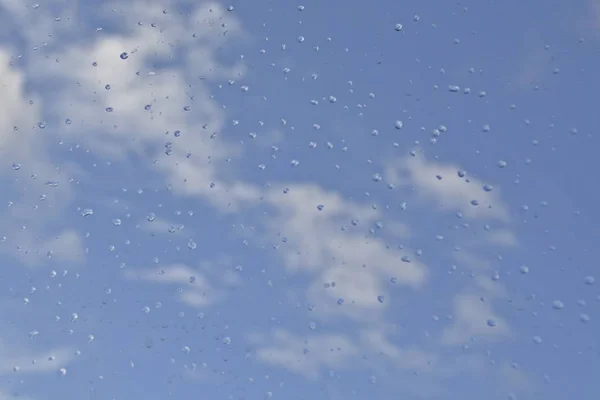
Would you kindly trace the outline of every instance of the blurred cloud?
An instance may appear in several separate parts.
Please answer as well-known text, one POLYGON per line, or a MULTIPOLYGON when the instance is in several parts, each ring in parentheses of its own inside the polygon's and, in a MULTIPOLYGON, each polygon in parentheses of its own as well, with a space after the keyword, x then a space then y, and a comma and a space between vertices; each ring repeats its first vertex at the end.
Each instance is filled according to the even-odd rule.
POLYGON ((347 339, 342 336, 334 335, 313 335, 307 338, 300 338, 284 330, 279 330, 273 333, 272 343, 263 347, 256 351, 257 358, 264 362, 286 369, 312 379, 318 379, 323 368, 335 368, 344 366, 349 359, 359 354, 359 350, 347 339))
POLYGON ((476 337, 482 339, 500 338, 508 336, 511 331, 506 321, 498 315, 493 312, 491 305, 481 298, 475 295, 461 294, 454 298, 453 324, 444 330, 441 340, 443 345, 453 345, 466 344, 471 339, 476 337))
POLYGON ((386 294, 385 283, 394 277, 399 285, 417 288, 423 284, 427 275, 427 268, 418 261, 405 262, 401 259, 408 254, 408 250, 393 249, 381 239, 365 234, 381 215, 377 210, 342 199, 339 194, 325 190, 315 185, 300 185, 288 184, 285 195, 283 187, 274 188, 265 198, 276 211, 268 223, 272 236, 280 231, 288 240, 279 250, 283 255, 286 267, 294 271, 305 271, 314 275, 313 282, 307 291, 308 299, 319 306, 317 310, 325 315, 335 313, 363 321, 378 317, 385 307, 378 298, 386 294), (339 298, 351 305, 347 307, 340 307, 336 302, 339 298), (324 291, 323 284, 335 282, 335 287, 324 291), (320 211, 316 208, 322 204, 324 208, 320 211))
POLYGON ((223 293, 213 288, 206 277, 199 272, 185 265, 180 264, 147 270, 128 270, 124 272, 124 276, 128 279, 160 284, 179 285, 178 293, 181 301, 189 306, 197 308, 206 307, 214 304, 222 300, 224 295, 223 293))
POLYGON ((387 169, 387 178, 389 182, 402 187, 415 189, 416 195, 423 200, 436 203, 441 210, 460 212, 467 218, 478 218, 495 219, 503 221, 509 221, 509 214, 500 199, 499 190, 495 187, 493 191, 485 191, 483 187, 485 183, 473 177, 468 176, 464 178, 458 175, 459 167, 454 165, 440 163, 426 160, 423 154, 390 163, 387 169), (480 205, 475 206, 470 202, 477 201, 480 205))

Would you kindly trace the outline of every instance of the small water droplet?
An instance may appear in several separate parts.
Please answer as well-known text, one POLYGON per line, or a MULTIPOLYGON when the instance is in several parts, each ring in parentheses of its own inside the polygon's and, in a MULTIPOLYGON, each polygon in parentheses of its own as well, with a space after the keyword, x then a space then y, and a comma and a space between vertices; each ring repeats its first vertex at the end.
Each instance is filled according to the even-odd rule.
POLYGON ((564 303, 562 301, 558 300, 554 300, 552 303, 552 307, 557 310, 560 310, 564 308, 564 303))

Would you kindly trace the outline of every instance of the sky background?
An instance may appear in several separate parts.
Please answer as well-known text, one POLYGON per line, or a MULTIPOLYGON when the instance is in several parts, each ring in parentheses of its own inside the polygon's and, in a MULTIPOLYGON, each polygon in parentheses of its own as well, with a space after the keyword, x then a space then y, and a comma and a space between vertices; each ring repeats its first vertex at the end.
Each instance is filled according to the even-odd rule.
POLYGON ((599 264, 594 254, 599 223, 597 150, 600 146, 596 100, 600 87, 600 3, 594 1, 381 1, 371 4, 349 1, 153 1, 0 0, 0 399, 319 399, 554 399, 598 397, 600 317, 599 264))

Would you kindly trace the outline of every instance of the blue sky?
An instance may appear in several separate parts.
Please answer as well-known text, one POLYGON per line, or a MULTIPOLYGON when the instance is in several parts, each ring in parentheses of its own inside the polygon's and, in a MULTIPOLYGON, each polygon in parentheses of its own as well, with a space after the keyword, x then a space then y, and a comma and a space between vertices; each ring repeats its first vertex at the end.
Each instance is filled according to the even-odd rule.
POLYGON ((596 205, 598 172, 593 165, 598 145, 594 102, 599 89, 600 2, 593 1, 463 2, 383 1, 373 5, 354 2, 228 2, 168 1, 84 2, 0 0, 0 167, 0 399, 152 399, 208 397, 218 399, 396 399, 534 399, 593 398, 599 394, 593 382, 600 367, 598 266, 593 252, 600 213, 596 205))

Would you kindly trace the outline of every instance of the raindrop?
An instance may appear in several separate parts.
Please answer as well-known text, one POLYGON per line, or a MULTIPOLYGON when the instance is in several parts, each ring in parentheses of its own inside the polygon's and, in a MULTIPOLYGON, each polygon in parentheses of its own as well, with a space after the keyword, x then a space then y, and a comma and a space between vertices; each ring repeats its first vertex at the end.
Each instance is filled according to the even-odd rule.
POLYGON ((126 52, 124 52, 120 54, 120 58, 123 60, 125 60, 129 58, 129 54, 126 52))
POLYGON ((581 313, 579 317, 580 321, 585 323, 590 321, 590 319, 589 315, 588 315, 584 313, 581 313))
POLYGON ((552 307, 557 310, 560 310, 564 308, 564 304, 563 302, 559 300, 556 300, 552 302, 552 307))
POLYGON ((400 31, 402 31, 403 27, 404 26, 400 23, 397 23, 395 26, 395 30, 399 32, 400 31))
POLYGON ((529 273, 529 268, 526 266, 521 266, 520 268, 520 272, 525 275, 529 273))

